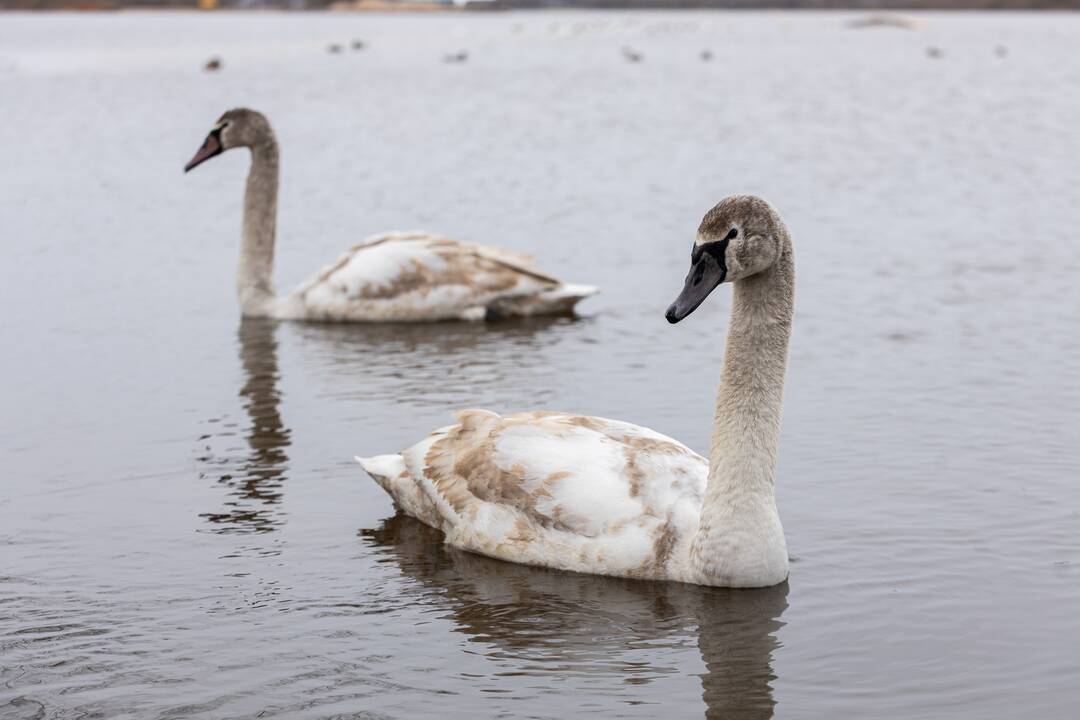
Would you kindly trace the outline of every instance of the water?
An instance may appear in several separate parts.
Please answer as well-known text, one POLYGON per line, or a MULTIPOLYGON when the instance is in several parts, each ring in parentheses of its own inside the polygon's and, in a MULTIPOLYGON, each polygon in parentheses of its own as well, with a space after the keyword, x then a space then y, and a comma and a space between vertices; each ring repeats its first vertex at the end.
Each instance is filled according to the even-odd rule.
POLYGON ((1070 718, 1080 709, 1080 506, 1078 289, 1080 16, 933 13, 919 31, 847 29, 845 13, 550 13, 473 15, 140 14, 0 16, 0 219, 4 349, 0 364, 0 718, 333 717, 1070 718), (453 408, 556 409, 634 420, 705 450, 731 292, 720 290, 687 322, 669 328, 662 313, 681 286, 693 233, 703 212, 724 194, 759 192, 785 213, 797 247, 798 293, 777 495, 794 563, 789 584, 762 592, 731 592, 573 576, 508 565, 443 549, 436 534, 400 516, 351 456, 398 450, 447 421, 453 408), (233 290, 245 156, 232 152, 185 176, 180 171, 220 112, 238 104, 263 109, 275 123, 284 154, 277 280, 287 289, 368 233, 417 227, 537 253, 541 266, 569 280, 602 286, 579 319, 491 326, 347 327, 239 322, 233 290), (325 46, 357 37, 368 49, 331 56, 325 46), (468 63, 444 65, 442 55, 467 49, 468 63), (225 65, 216 75, 200 69, 216 53, 225 65), (637 65, 622 59, 624 45, 645 55, 637 65))

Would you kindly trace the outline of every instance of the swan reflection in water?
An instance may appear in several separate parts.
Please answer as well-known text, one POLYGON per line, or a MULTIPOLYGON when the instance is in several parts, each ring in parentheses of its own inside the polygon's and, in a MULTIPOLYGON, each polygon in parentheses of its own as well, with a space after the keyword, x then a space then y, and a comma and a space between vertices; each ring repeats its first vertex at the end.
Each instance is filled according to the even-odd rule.
MULTIPOLYGON (((274 531, 284 520, 283 489, 289 467, 290 429, 284 424, 280 409, 282 394, 279 388, 278 335, 301 344, 318 370, 314 375, 330 379, 333 395, 320 397, 320 402, 365 402, 381 407, 394 404, 445 405, 448 411, 477 402, 488 402, 527 372, 533 377, 554 372, 550 350, 571 338, 581 338, 587 320, 579 318, 537 318, 488 323, 391 324, 362 325, 307 323, 281 325, 278 321, 264 318, 243 318, 236 334, 244 380, 239 392, 247 422, 233 422, 227 417, 212 418, 206 423, 210 429, 199 438, 201 475, 215 480, 228 490, 222 509, 200 514, 212 525, 212 532, 242 534, 274 531), (477 398, 476 387, 468 378, 482 379, 487 396, 477 398)), ((556 381, 540 378, 531 387, 551 389, 556 381)), ((546 390, 532 393, 543 399, 546 390)))
POLYGON ((407 404, 416 407, 445 407, 446 415, 463 407, 505 402, 527 384, 531 401, 545 403, 566 379, 560 364, 574 361, 577 356, 565 346, 591 342, 589 317, 539 317, 482 323, 373 324, 361 327, 342 324, 303 323, 288 326, 308 355, 332 380, 333 401, 358 401, 378 407, 407 404))
POLYGON ((701 676, 706 719, 768 720, 774 712, 772 654, 779 644, 774 633, 782 626, 781 616, 787 606, 788 583, 757 590, 731 590, 672 583, 646 582, 562 572, 499 561, 444 546, 442 533, 399 513, 374 529, 360 531, 360 535, 385 554, 407 575, 451 605, 449 617, 469 640, 495 647, 496 654, 555 664, 544 670, 601 672, 620 676, 622 683, 648 682, 648 677, 678 669, 649 667, 648 663, 617 661, 635 649, 654 650, 658 643, 674 646, 695 639, 707 670, 701 676))
POLYGON ((214 478, 228 489, 223 510, 200 514, 215 526, 214 532, 234 533, 268 532, 281 522, 282 489, 289 461, 286 449, 290 444, 291 431, 283 423, 280 411, 281 394, 278 388, 277 322, 269 319, 244 318, 238 330, 238 342, 244 377, 239 393, 248 421, 243 430, 223 417, 208 421, 216 430, 201 437, 206 453, 197 459, 210 468, 200 474, 214 478), (239 431, 243 433, 246 446, 233 445, 216 454, 205 441, 220 438, 233 443, 239 431))
MULTIPOLYGON (((378 553, 449 606, 449 615, 459 631, 493 655, 537 661, 543 671, 603 674, 628 684, 646 683, 658 675, 679 672, 657 646, 679 649, 696 641, 706 668, 701 677, 706 718, 765 720, 774 716, 772 656, 786 603, 787 584, 760 590, 729 590, 572 574, 497 561, 445 547, 441 533, 399 513, 372 530, 360 531, 378 553)), ((292 325, 281 328, 272 320, 244 319, 237 333, 243 377, 239 393, 248 420, 241 425, 219 417, 208 422, 214 431, 202 437, 204 473, 227 489, 223 508, 203 515, 217 533, 253 533, 273 531, 283 522, 283 487, 289 468, 291 432, 281 420, 277 333, 285 332, 322 356, 316 366, 327 370, 336 388, 359 385, 370 402, 445 403, 457 392, 476 393, 479 387, 462 379, 472 374, 485 377, 484 390, 501 396, 522 375, 536 379, 534 387, 547 387, 535 374, 547 372, 560 345, 591 341, 582 321, 548 320, 499 325, 383 326, 292 325), (229 443, 226 449, 215 453, 207 443, 229 443)))

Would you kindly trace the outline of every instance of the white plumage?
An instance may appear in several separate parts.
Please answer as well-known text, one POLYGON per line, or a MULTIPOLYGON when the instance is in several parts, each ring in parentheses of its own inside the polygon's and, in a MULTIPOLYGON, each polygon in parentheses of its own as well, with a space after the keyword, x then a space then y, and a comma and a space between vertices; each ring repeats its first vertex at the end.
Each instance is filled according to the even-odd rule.
POLYGON ((459 412, 457 424, 438 430, 400 454, 358 460, 405 512, 446 533, 448 544, 509 561, 587 572, 654 579, 689 579, 685 565, 689 539, 695 534, 708 471, 707 460, 680 443, 646 428, 603 418, 557 413, 533 412, 501 416, 482 409, 459 412))
POLYGON ((448 545, 505 560, 578 572, 732 587, 760 587, 782 583, 788 575, 787 548, 775 501, 774 472, 778 449, 782 392, 793 309, 794 266, 790 238, 780 216, 761 199, 741 195, 721 202, 703 220, 692 256, 692 267, 681 295, 668 311, 668 321, 677 322, 691 313, 725 279, 734 282, 734 299, 708 461, 673 439, 640 426, 602 418, 551 412, 529 412, 502 416, 481 409, 459 412, 456 424, 437 430, 401 453, 357 460, 404 512, 444 532, 448 545))
POLYGON ((578 301, 596 292, 595 287, 567 285, 535 268, 530 257, 495 248, 461 242, 425 233, 391 233, 371 238, 353 247, 339 259, 275 304, 272 314, 283 319, 389 321, 468 320, 570 312, 578 301))

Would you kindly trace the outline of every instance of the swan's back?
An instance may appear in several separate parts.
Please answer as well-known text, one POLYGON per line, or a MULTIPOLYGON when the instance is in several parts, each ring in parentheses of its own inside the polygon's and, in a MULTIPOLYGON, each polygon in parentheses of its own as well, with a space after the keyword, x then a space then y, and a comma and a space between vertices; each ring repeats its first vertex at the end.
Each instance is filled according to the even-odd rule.
POLYGON ((447 542, 460 548, 511 561, 591 573, 655 579, 681 579, 689 542, 697 528, 707 473, 706 460, 675 440, 638 426, 602 418, 558 413, 535 412, 501 416, 481 409, 460 412, 457 423, 437 431, 402 453, 360 461, 407 513, 446 532, 447 542))
POLYGON ((280 316, 320 320, 399 321, 481 319, 492 314, 512 316, 552 312, 561 303, 569 310, 575 303, 595 290, 589 288, 571 298, 567 293, 568 286, 534 268, 529 257, 494 248, 470 244, 424 233, 392 233, 371 238, 356 245, 282 301, 280 316))

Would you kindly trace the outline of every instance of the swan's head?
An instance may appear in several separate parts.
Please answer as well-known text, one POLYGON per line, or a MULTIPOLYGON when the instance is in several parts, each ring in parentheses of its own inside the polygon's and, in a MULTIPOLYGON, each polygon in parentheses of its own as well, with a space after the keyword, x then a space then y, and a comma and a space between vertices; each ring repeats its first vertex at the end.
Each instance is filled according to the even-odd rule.
POLYGON ((781 257, 787 232, 780 217, 770 204, 755 196, 742 195, 727 197, 706 213, 700 225, 691 253, 691 267, 682 291, 666 312, 667 321, 677 323, 694 311, 717 286, 726 281, 733 282, 746 278, 769 268, 781 257))
POLYGON ((261 113, 245 108, 237 108, 225 112, 214 125, 196 154, 185 166, 185 172, 189 171, 207 160, 218 155, 227 150, 238 147, 253 147, 274 137, 268 119, 261 113))

